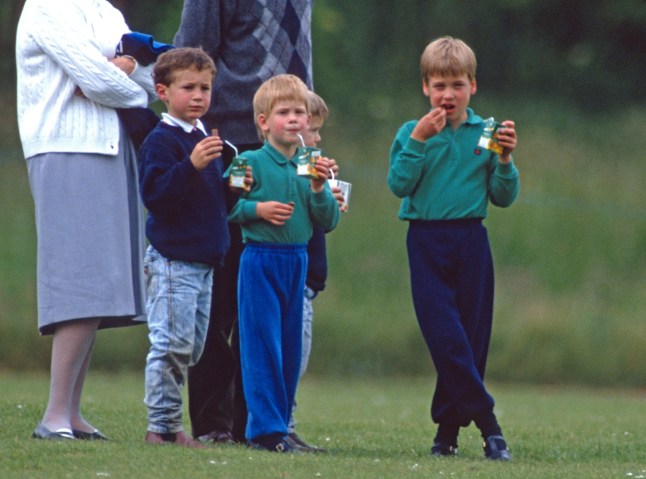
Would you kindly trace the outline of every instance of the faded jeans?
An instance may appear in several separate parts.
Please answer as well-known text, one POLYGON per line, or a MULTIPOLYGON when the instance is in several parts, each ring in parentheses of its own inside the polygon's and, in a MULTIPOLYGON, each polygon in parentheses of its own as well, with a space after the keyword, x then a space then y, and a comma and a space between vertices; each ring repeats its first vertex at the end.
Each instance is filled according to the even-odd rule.
MULTIPOLYGON (((306 286, 304 294, 303 311, 303 326, 302 347, 301 364, 299 374, 299 381, 303 376, 307 369, 311 352, 312 340, 313 300, 318 293, 306 286)), ((291 433, 295 431, 296 424, 297 422, 294 415, 297 405, 295 400, 292 409, 288 425, 288 432, 291 433)))
POLYGON ((171 260, 163 256, 150 245, 146 252, 144 263, 148 294, 147 307, 150 347, 146 360, 145 377, 145 403, 148 408, 148 431, 160 434, 177 432, 183 430, 182 415, 182 391, 188 372, 188 367, 196 363, 201 355, 203 350, 209 318, 213 272, 213 268, 205 264, 171 260))

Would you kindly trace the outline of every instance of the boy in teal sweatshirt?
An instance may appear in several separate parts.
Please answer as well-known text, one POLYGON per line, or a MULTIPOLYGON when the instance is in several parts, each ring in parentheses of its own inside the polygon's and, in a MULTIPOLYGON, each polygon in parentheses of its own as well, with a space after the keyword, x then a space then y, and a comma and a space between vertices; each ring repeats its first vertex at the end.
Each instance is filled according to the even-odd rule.
POLYGON ((254 183, 249 193, 243 193, 229 215, 229 220, 241 224, 245 248, 240 260, 238 289, 239 325, 243 386, 248 412, 246 435, 250 447, 280 452, 298 451, 300 447, 288 438, 288 424, 294 401, 301 360, 303 295, 307 268, 307 243, 315 226, 326 231, 332 230, 339 222, 339 207, 327 183, 330 161, 326 158, 318 159, 316 165, 317 179, 308 179, 297 174, 297 150, 300 135, 306 128, 309 117, 307 86, 295 75, 283 74, 269 79, 260 86, 254 98, 254 116, 259 135, 265 142, 262 149, 243 153, 254 173, 254 183))
POLYGON ((405 123, 398 132, 391 148, 388 184, 393 193, 403 199, 399 214, 400 220, 409 221, 407 244, 413 301, 417 318, 437 372, 437 382, 431 409, 432 420, 439 425, 431 451, 431 455, 456 455, 459 429, 474 421, 483 436, 485 458, 507 461, 511 458, 494 412, 494 401, 483 383, 492 323, 494 280, 493 265, 486 229, 482 224, 490 200, 495 206, 507 207, 516 199, 519 188, 518 174, 510 155, 517 143, 514 121, 504 121, 497 135, 500 151, 495 153, 481 146, 480 139, 486 123, 468 107, 471 95, 476 93, 476 60, 473 51, 462 41, 445 36, 429 44, 422 55, 421 64, 423 93, 430 99, 431 111, 419 120, 405 123))

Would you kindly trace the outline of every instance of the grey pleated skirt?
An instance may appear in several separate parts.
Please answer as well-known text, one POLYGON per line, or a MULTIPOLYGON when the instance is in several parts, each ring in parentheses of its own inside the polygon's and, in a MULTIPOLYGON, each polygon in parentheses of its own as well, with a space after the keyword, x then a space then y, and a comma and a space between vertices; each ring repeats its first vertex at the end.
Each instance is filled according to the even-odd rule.
POLYGON ((38 326, 41 334, 53 334, 56 324, 66 321, 101 318, 100 328, 117 327, 138 324, 145 319, 145 290, 142 264, 145 245, 144 226, 144 211, 139 199, 136 154, 125 133, 122 129, 118 156, 77 153, 46 153, 27 159, 29 179, 34 201, 37 233, 37 280, 38 326))

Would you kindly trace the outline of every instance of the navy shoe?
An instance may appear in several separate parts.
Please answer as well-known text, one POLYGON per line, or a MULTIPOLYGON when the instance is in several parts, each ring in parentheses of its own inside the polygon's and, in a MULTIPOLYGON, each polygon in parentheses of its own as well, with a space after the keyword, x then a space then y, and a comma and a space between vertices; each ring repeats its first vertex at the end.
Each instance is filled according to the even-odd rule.
POLYGON ((302 449, 297 447, 287 436, 283 436, 280 440, 276 441, 256 440, 252 440, 248 442, 248 447, 253 449, 271 451, 271 452, 288 453, 300 453, 304 452, 302 449))
POLYGON ((458 447, 444 442, 435 440, 431 449, 431 456, 456 456, 458 453, 458 447))
POLYGON ((72 431, 73 435, 76 439, 87 440, 108 440, 108 438, 99 431, 95 429, 93 432, 86 432, 74 429, 72 431))
POLYGON ((75 440, 72 430, 65 428, 61 428, 55 431, 48 430, 41 422, 36 428, 33 432, 32 435, 33 438, 50 440, 75 440))
POLYGON ((483 446, 485 458, 500 461, 511 461, 511 456, 507 448, 506 442, 502 435, 492 435, 485 438, 483 446))

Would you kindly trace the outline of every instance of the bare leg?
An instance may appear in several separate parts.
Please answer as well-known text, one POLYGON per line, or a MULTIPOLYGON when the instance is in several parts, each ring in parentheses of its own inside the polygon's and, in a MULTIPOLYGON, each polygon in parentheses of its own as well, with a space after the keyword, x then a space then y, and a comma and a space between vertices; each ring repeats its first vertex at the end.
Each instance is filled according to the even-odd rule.
POLYGON ((93 319, 73 321, 62 323, 56 327, 53 339, 51 367, 50 392, 47 408, 43 417, 42 424, 50 430, 54 431, 60 428, 66 428, 71 429, 73 408, 77 409, 90 356, 95 336, 100 319, 93 319))

